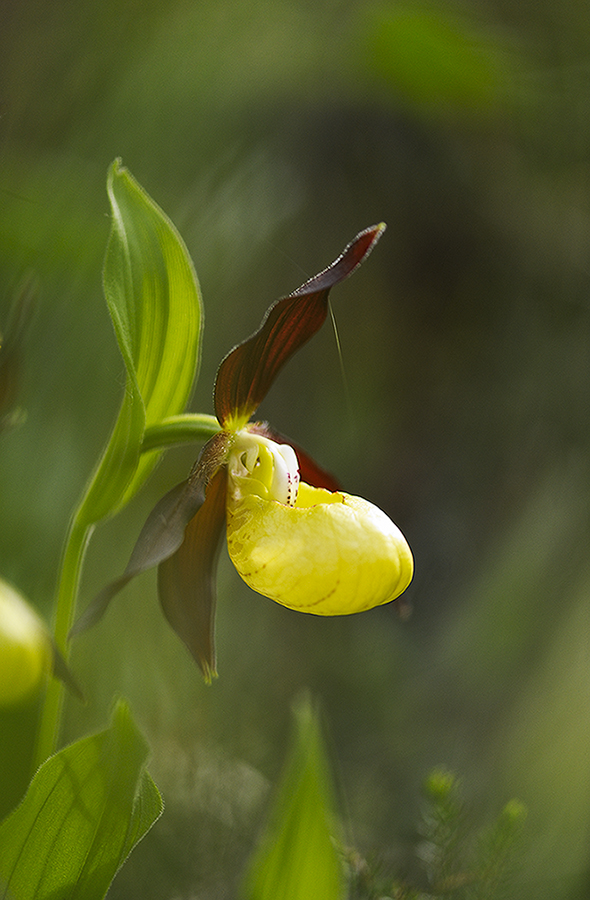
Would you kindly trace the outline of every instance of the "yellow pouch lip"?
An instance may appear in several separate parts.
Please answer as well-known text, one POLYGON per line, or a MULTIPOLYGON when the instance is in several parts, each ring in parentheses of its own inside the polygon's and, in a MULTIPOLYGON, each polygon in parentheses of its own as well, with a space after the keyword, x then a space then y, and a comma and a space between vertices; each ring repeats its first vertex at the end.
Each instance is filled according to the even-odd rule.
POLYGON ((228 547, 231 559, 242 578, 256 591, 289 608, 326 616, 356 613, 392 601, 408 587, 413 575, 413 558, 405 537, 385 513, 364 499, 341 492, 331 492, 301 483, 295 506, 289 506, 251 494, 242 496, 236 501, 228 496, 228 547))
POLYGON ((323 504, 329 504, 344 503, 347 495, 340 491, 335 492, 331 492, 323 488, 319 488, 313 487, 303 482, 300 482, 297 499, 294 505, 296 509, 307 508, 323 504))

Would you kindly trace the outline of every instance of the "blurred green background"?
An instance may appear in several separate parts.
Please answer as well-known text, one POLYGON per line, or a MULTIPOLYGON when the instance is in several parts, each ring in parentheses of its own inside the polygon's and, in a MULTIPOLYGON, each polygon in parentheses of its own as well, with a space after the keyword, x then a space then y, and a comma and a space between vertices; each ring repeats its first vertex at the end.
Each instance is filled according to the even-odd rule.
MULTIPOLYGON (((476 826, 516 795, 530 810, 511 897, 586 898, 590 889, 590 567, 589 563, 590 211, 590 12, 582 0, 419 4, 354 0, 105 0, 23 1, 0 9, 0 330, 7 330, 15 297, 32 295, 20 341, 16 405, 27 414, 0 435, 0 569, 49 619, 67 519, 108 436, 120 402, 125 373, 102 296, 101 266, 109 228, 105 170, 117 155, 173 220, 187 242, 201 280, 206 316, 202 369, 191 409, 209 413, 215 368, 226 351, 256 328, 268 304, 329 263, 361 228, 385 219, 389 228, 366 266, 332 295, 342 348, 344 376, 329 326, 288 365, 259 412, 336 474, 345 489, 376 502, 401 526, 416 555, 416 577, 406 596, 413 615, 400 618, 395 604, 357 616, 325 620, 288 611, 248 591, 222 554, 217 629, 220 679, 209 689, 159 611, 152 572, 125 590, 99 627, 78 639, 72 661, 89 703, 67 702, 66 739, 105 725, 115 694, 125 695, 154 750, 150 769, 167 802, 165 815, 131 858, 111 889, 111 897, 230 899, 251 853, 284 755, 292 701, 304 687, 322 702, 347 838, 362 854, 379 857, 384 870, 412 875, 422 779, 434 764, 458 772, 476 826)), ((87 557, 81 604, 123 569, 148 509, 189 470, 198 448, 172 450, 132 506, 97 530, 87 557)), ((35 708, 3 712, 0 747, 6 761, 25 752, 35 708)), ((5 774, 4 811, 16 801, 23 784, 5 774)))

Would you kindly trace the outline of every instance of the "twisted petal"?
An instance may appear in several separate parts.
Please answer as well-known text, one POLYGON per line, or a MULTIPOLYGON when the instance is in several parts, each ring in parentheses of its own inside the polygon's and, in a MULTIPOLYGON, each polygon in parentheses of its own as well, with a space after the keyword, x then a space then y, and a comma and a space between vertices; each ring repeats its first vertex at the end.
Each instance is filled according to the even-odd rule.
POLYGON ((113 598, 136 576, 168 559, 180 548, 184 540, 186 527, 204 504, 207 485, 225 461, 228 447, 232 439, 231 435, 219 431, 205 445, 188 478, 173 488, 157 503, 143 526, 124 573, 106 586, 92 601, 70 631, 70 638, 74 637, 95 624, 101 619, 113 598))
POLYGON ((205 502, 187 526, 183 542, 177 551, 160 565, 158 571, 158 583, 161 605, 169 623, 186 645, 208 681, 216 674, 214 643, 215 587, 216 566, 225 518, 227 471, 224 467, 212 479, 207 489, 205 502))
POLYGON ((241 577, 256 591, 290 608, 320 615, 339 615, 359 612, 392 601, 408 587, 413 575, 413 558, 409 547, 400 530, 383 512, 369 502, 342 492, 332 493, 301 483, 296 505, 292 507, 249 493, 235 498, 228 493, 228 521, 227 530, 229 554, 241 577))
POLYGON ((277 374, 290 357, 319 330, 326 318, 329 290, 351 274, 366 257, 386 227, 382 223, 364 230, 349 244, 335 262, 288 296, 279 300, 268 310, 258 331, 231 351, 222 362, 217 374, 214 398, 216 417, 225 429, 238 430, 248 421, 266 395, 277 374))

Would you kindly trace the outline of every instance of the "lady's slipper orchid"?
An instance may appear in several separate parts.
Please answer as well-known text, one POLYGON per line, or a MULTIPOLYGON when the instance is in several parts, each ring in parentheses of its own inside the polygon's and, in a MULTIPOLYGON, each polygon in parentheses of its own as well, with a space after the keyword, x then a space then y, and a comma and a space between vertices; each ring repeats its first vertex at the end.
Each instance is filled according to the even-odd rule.
POLYGON ((125 573, 98 596, 74 628, 77 633, 99 619, 113 596, 133 577, 151 566, 159 565, 158 582, 161 603, 167 619, 189 649, 208 681, 216 673, 213 637, 216 559, 225 528, 229 554, 241 578, 258 592, 289 608, 326 616, 356 613, 393 600, 407 588, 413 576, 413 558, 406 540, 393 521, 371 503, 338 490, 334 480, 301 451, 285 443, 264 424, 249 422, 283 365, 322 325, 327 315, 329 290, 362 263, 386 227, 381 224, 362 231, 331 266, 270 307, 258 331, 231 351, 221 363, 215 383, 214 402, 220 429, 205 445, 187 480, 170 491, 152 511, 141 533, 125 573))
POLYGON ((229 555, 243 580, 258 592, 292 609, 328 616, 359 612, 392 600, 406 588, 411 578, 413 565, 411 553, 403 535, 384 513, 367 501, 338 491, 334 492, 299 482, 298 460, 293 449, 243 429, 237 436, 228 460, 227 535, 229 555))

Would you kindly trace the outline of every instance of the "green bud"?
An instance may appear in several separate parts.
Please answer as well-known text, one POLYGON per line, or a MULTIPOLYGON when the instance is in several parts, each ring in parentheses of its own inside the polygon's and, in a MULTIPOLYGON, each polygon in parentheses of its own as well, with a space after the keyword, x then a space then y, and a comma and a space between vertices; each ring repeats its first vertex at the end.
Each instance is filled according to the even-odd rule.
POLYGON ((512 799, 506 804, 501 813, 499 824, 505 831, 514 831, 520 828, 523 824, 527 816, 527 807, 517 799, 512 799))
POLYGON ((427 795, 434 801, 441 801, 449 797, 456 789, 458 785, 458 780, 455 775, 441 768, 436 768, 429 773, 424 783, 424 789, 427 795))
POLYGON ((52 646, 47 630, 42 620, 20 594, 5 582, 0 579, 0 705, 5 706, 16 704, 26 700, 40 688, 52 667, 52 646))

